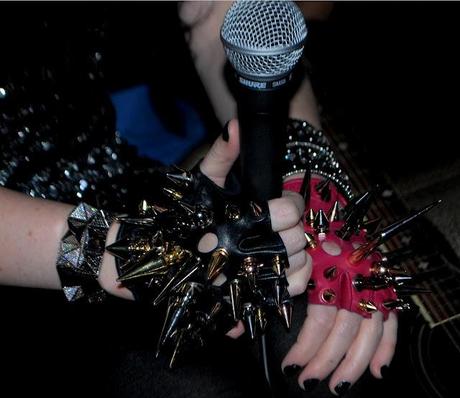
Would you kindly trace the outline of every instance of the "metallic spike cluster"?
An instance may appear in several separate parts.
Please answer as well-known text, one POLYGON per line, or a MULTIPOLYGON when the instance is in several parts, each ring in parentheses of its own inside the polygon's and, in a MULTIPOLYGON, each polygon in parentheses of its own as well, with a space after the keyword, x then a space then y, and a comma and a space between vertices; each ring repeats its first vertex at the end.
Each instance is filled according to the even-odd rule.
MULTIPOLYGON (((413 286, 414 280, 405 270, 397 266, 398 262, 413 254, 411 250, 405 249, 380 254, 379 247, 399 232, 411 225, 413 221, 433 208, 439 201, 431 204, 386 227, 379 230, 380 218, 367 219, 366 215, 374 199, 374 193, 369 191, 354 198, 342 209, 338 200, 331 204, 331 182, 328 178, 315 185, 320 200, 315 202, 315 208, 307 207, 305 214, 305 219, 307 247, 314 254, 319 242, 326 241, 329 233, 334 232, 336 237, 344 241, 349 241, 358 237, 366 239, 365 243, 356 248, 349 251, 346 258, 346 262, 350 268, 344 272, 351 272, 353 288, 356 292, 375 291, 385 289, 393 289, 400 297, 415 294, 427 292, 426 289, 413 286), (353 268, 368 263, 370 258, 380 260, 372 262, 370 267, 363 273, 353 272, 353 268), (324 204, 324 209, 318 207, 318 203, 324 204), (378 257, 373 257, 373 253, 379 253, 378 257)), ((370 314, 379 310, 378 304, 387 310, 407 310, 411 306, 402 299, 398 298, 385 301, 377 304, 371 300, 363 299, 358 301, 356 312, 370 314)), ((322 275, 316 276, 326 281, 333 281, 337 278, 340 271, 331 256, 331 264, 322 269, 322 275)), ((336 289, 327 287, 319 291, 320 302, 334 304, 338 299, 336 289)), ((307 287, 309 291, 315 290, 317 286, 317 281, 311 279, 307 287)), ((305 175, 302 187, 308 182, 312 181, 312 175, 305 175)), ((306 203, 310 203, 311 198, 305 198, 306 203)), ((309 189, 302 188, 306 193, 309 189)))
MULTIPOLYGON (((134 231, 106 248, 113 255, 119 259, 119 282, 127 287, 139 290, 154 307, 166 303, 166 313, 161 334, 157 346, 157 356, 163 351, 171 351, 170 364, 171 368, 190 347, 203 345, 207 335, 217 327, 217 323, 225 323, 227 331, 241 319, 250 338, 254 339, 266 331, 268 312, 276 313, 287 328, 291 325, 292 303, 287 289, 288 285, 285 272, 288 265, 282 256, 276 255, 263 262, 249 255, 236 261, 225 247, 219 246, 209 253, 198 253, 196 249, 199 240, 206 232, 213 231, 217 218, 224 223, 237 222, 244 216, 240 207, 232 202, 222 204, 222 214, 215 216, 213 210, 189 200, 189 192, 197 184, 192 173, 176 167, 165 174, 166 185, 161 188, 165 201, 160 203, 152 203, 143 199, 138 208, 138 216, 134 217, 126 215, 118 216, 118 221, 129 226, 134 231), (229 267, 233 270, 228 281, 225 272, 229 267)), ((248 202, 248 216, 257 218, 263 215, 263 208, 257 202, 248 202)), ((323 228, 322 220, 318 227, 323 228)))

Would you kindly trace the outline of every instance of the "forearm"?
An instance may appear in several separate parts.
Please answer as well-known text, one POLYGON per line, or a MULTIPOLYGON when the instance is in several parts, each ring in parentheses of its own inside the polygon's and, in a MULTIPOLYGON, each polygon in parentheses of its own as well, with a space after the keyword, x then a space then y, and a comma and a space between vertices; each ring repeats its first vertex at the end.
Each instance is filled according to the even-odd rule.
MULTIPOLYGON (((67 218, 74 206, 66 204, 35 198, 0 187, 0 254, 0 284, 16 286, 52 289, 61 289, 61 284, 56 268, 56 263, 59 243, 67 229, 67 218)), ((109 293, 126 296, 126 289, 119 288, 116 282, 116 273, 113 257, 105 253, 101 267, 100 283, 109 293)), ((109 232, 107 241, 108 245, 115 239, 118 228, 118 224, 114 224, 109 232)))

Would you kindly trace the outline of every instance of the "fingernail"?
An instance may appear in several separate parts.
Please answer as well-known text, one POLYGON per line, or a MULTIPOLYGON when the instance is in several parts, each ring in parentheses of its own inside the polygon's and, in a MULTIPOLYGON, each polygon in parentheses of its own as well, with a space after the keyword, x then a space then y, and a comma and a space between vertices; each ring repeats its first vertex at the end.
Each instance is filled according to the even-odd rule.
POLYGON ((302 368, 298 365, 294 364, 293 365, 289 365, 284 368, 283 371, 284 375, 289 376, 289 377, 294 375, 302 368))
POLYGON ((346 394, 347 391, 349 390, 351 383, 345 381, 341 381, 343 382, 338 383, 335 388, 335 392, 339 395, 337 396, 342 396, 346 394))
POLYGON ((223 140, 226 142, 230 141, 229 140, 229 134, 228 129, 230 121, 227 121, 223 128, 222 135, 223 140))
POLYGON ((319 379, 318 379, 312 378, 314 379, 308 379, 303 382, 304 390, 307 392, 311 392, 317 387, 319 383, 319 379))
POLYGON ((385 365, 381 367, 380 372, 383 379, 384 377, 384 379, 389 377, 389 370, 390 372, 389 366, 385 365))

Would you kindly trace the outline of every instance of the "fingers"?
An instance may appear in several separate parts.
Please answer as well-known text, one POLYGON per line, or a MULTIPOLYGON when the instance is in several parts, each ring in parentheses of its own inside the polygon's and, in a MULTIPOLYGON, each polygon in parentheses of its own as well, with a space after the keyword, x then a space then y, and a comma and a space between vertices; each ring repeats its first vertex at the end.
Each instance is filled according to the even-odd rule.
POLYGON ((303 227, 299 224, 292 228, 279 232, 279 234, 285 246, 286 250, 288 256, 291 256, 300 251, 303 251, 306 245, 306 240, 303 227))
POLYGON ((287 194, 283 193, 284 197, 270 200, 268 203, 273 231, 277 232, 288 229, 298 224, 304 210, 303 200, 297 200, 301 196, 295 193, 287 194))
POLYGON ((200 170, 215 183, 221 187, 224 186, 226 177, 232 166, 239 154, 239 132, 238 123, 234 118, 227 124, 228 140, 224 140, 225 132, 218 137, 209 151, 200 164, 200 170))
MULTIPOLYGON (((306 254, 304 264, 299 268, 295 270, 292 265, 289 269, 286 270, 287 280, 289 284, 288 287, 288 291, 291 296, 295 296, 303 293, 306 289, 309 278, 310 279, 312 268, 312 259, 310 255, 306 254)), ((301 252, 306 253, 305 251, 301 252)))
POLYGON ((396 313, 390 312, 388 319, 384 322, 383 327, 383 333, 382 338, 378 346, 376 351, 371 360, 370 367, 371 372, 374 376, 378 378, 382 378, 381 369, 385 366, 389 366, 394 354, 396 346, 397 338, 397 331, 398 323, 396 313))
POLYGON ((383 334, 383 313, 377 312, 372 315, 372 319, 362 319, 358 334, 347 352, 345 357, 331 377, 329 384, 331 391, 338 395, 343 395, 350 387, 364 372, 371 360, 378 346, 383 334))
POLYGON ((336 307, 319 305, 308 305, 307 317, 300 331, 296 342, 291 348, 282 362, 282 368, 291 365, 303 366, 311 360, 319 349, 327 337, 334 324, 337 312, 336 307))
POLYGON ((327 338, 313 358, 304 369, 299 376, 298 380, 300 386, 304 386, 304 381, 314 379, 321 380, 327 377, 337 366, 350 347, 358 332, 362 319, 360 315, 343 309, 338 311, 334 324, 327 338))

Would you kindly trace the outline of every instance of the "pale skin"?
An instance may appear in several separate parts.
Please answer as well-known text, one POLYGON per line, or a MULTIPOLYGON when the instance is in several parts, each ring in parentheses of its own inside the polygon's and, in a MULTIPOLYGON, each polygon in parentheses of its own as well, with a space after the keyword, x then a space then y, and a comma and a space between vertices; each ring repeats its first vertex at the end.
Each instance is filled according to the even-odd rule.
MULTIPOLYGON (((304 381, 310 379, 324 379, 332 373, 329 383, 330 390, 336 395, 335 387, 342 381, 352 384, 356 382, 369 365, 372 374, 377 378, 381 378, 381 368, 390 364, 395 350, 397 331, 397 317, 392 313, 384 323, 381 313, 376 313, 369 319, 365 319, 357 314, 327 306, 317 305, 309 305, 305 322, 297 338, 297 342, 292 346, 282 362, 282 368, 293 364, 304 367, 298 376, 299 387, 304 388, 304 381)), ((219 32, 225 13, 232 2, 184 2, 180 10, 180 17, 190 28, 189 44, 196 67, 213 105, 217 116, 222 123, 236 115, 236 104, 225 83, 223 76, 223 67, 226 61, 225 55, 219 36, 219 32)), ((306 78, 290 103, 290 116, 307 121, 318 128, 321 126, 317 103, 309 80, 306 78)), ((308 21, 309 17, 319 19, 326 17, 331 10, 331 4, 298 2, 308 21)), ((301 283, 293 281, 300 275, 290 275, 293 283, 301 283)), ((300 174, 290 178, 300 178, 300 174)))

